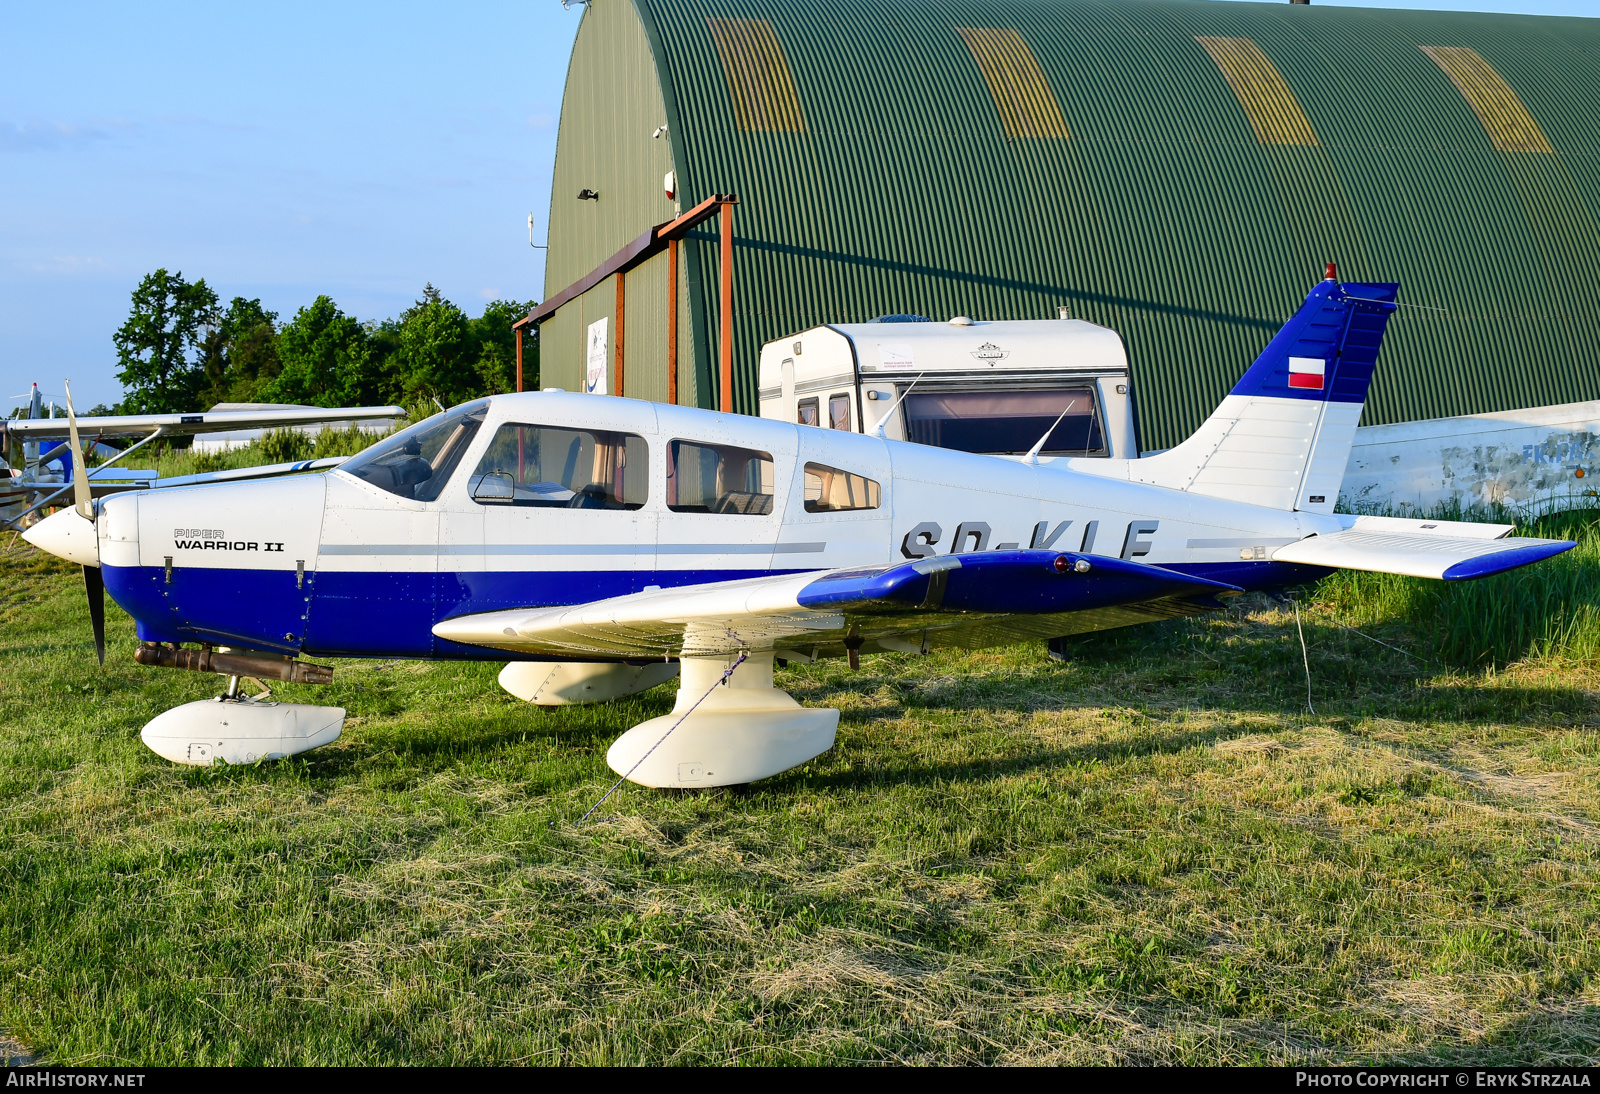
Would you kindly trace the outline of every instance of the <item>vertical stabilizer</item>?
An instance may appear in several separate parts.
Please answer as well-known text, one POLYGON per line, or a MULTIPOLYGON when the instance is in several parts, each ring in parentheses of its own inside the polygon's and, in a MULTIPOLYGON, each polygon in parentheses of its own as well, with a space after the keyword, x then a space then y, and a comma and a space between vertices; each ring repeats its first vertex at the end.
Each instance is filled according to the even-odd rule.
POLYGON ((1211 416, 1187 441, 1169 451, 1129 463, 1129 479, 1285 510, 1333 512, 1389 315, 1394 311, 1398 284, 1338 283, 1329 264, 1330 277, 1313 288, 1300 310, 1286 323, 1211 416))

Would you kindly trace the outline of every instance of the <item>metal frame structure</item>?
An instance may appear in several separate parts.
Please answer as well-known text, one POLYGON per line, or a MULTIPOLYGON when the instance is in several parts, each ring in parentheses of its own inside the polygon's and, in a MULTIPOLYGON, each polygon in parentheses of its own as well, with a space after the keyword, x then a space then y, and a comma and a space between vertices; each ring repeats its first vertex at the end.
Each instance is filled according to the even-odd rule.
POLYGON ((561 308, 611 277, 615 277, 617 334, 614 349, 615 395, 625 394, 625 277, 628 272, 664 250, 669 255, 667 351, 668 373, 668 402, 678 404, 678 279, 676 273, 679 242, 696 226, 717 216, 720 239, 719 298, 720 302, 719 405, 724 412, 733 411, 733 263, 732 206, 739 203, 735 194, 715 194, 671 221, 652 227, 582 278, 531 309, 523 319, 515 323, 517 391, 524 391, 523 356, 524 334, 561 308))

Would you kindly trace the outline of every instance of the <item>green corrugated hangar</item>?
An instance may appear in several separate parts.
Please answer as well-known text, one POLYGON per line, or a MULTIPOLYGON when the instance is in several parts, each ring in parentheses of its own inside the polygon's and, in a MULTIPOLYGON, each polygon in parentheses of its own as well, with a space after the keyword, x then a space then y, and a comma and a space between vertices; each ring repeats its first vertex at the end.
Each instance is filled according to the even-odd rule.
POLYGON ((756 413, 758 351, 763 342, 826 322, 861 322, 886 312, 1001 320, 1056 318, 1059 307, 1120 332, 1130 355, 1143 449, 1170 447, 1195 429, 1333 260, 1346 280, 1400 281, 1405 308, 1392 326, 1364 421, 1379 423, 1600 399, 1600 20, 1183 0, 1109 3, 1064 0, 588 0, 570 64, 558 135, 544 304, 535 310, 544 384, 582 389, 594 349, 611 393, 756 413), (722 227, 731 223, 731 312, 721 302, 722 227), (731 385, 721 379, 724 314, 731 315, 731 385), (587 333, 600 319, 609 335, 596 347, 587 333), (709 200, 709 219, 680 220, 709 200))

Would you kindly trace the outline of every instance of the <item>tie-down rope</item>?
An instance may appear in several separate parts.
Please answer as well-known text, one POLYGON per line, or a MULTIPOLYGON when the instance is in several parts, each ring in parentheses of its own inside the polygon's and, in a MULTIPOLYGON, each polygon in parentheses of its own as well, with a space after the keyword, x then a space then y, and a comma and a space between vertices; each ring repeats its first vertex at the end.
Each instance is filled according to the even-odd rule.
POLYGON ((682 723, 717 687, 727 683, 734 671, 748 658, 747 651, 741 651, 737 658, 700 698, 642 755, 626 773, 622 775, 580 819, 577 824, 581 825, 610 797, 612 793, 638 769, 644 762, 682 723))

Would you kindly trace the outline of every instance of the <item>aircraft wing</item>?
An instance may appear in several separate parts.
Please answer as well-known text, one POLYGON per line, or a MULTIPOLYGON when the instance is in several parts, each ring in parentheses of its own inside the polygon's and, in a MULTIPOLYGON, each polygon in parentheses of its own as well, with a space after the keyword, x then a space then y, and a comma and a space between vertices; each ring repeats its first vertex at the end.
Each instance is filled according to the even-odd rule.
POLYGON ((653 590, 570 607, 518 609, 468 615, 439 622, 432 631, 440 639, 528 655, 604 659, 710 655, 754 648, 803 659, 838 655, 850 649, 916 651, 1053 637, 1216 610, 1218 597, 1239 594, 1238 588, 1163 568, 1114 558, 1049 551, 1017 550, 942 556, 889 565, 771 576, 653 590))
MULTIPOLYGON (((77 418, 80 436, 130 436, 147 434, 160 427, 169 435, 176 435, 263 428, 272 429, 307 424, 392 418, 403 419, 408 415, 404 407, 390 406, 330 408, 289 408, 274 410, 249 410, 219 411, 183 414, 123 415, 77 418)), ((65 438, 69 436, 68 421, 65 417, 9 420, 3 423, 6 432, 16 437, 31 440, 65 438)))
MULTIPOLYGON (((118 465, 92 469, 89 473, 91 496, 96 498, 137 490, 160 489, 275 477, 310 471, 323 471, 339 466, 351 457, 340 456, 162 478, 153 470, 123 468, 118 465)), ((68 484, 62 482, 13 479, 14 488, 9 492, 16 495, 47 494, 52 491, 64 492, 68 484)), ((0 486, 0 497, 5 494, 4 488, 0 486)))
POLYGON ((1484 577, 1514 569, 1563 552, 1575 546, 1575 541, 1528 538, 1470 538, 1452 535, 1355 530, 1311 536, 1279 548, 1272 554, 1275 561, 1407 575, 1452 581, 1484 577))
POLYGON ((341 456, 290 462, 155 479, 148 485, 157 489, 282 476, 301 472, 327 470, 345 463, 351 457, 341 456))

